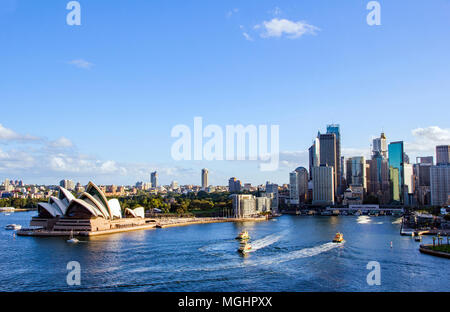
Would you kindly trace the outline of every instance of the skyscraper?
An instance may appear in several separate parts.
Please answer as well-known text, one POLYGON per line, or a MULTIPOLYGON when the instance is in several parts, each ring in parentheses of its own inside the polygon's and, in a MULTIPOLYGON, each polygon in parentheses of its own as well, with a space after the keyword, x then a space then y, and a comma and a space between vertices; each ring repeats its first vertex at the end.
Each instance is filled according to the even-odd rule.
POLYGON ((430 171, 431 193, 431 204, 437 206, 441 206, 450 204, 450 164, 444 165, 440 164, 442 165, 432 166, 430 171))
POLYGON ((342 183, 341 179, 342 175, 341 160, 341 144, 340 125, 338 124, 329 124, 331 125, 327 125, 327 134, 331 134, 331 133, 335 134, 336 140, 336 165, 334 168, 336 178, 335 181, 336 181, 335 190, 338 190, 338 194, 341 194, 341 191, 343 192, 343 190, 341 190, 341 184, 342 183))
POLYGON ((386 137, 384 133, 381 133, 380 138, 376 138, 373 140, 372 155, 374 156, 378 154, 379 154, 384 158, 386 159, 388 155, 387 154, 387 146, 386 137))
POLYGON ((324 205, 330 205, 334 204, 335 193, 334 192, 335 189, 334 184, 334 168, 331 166, 322 165, 318 167, 313 167, 313 204, 324 205))
MULTIPOLYGON (((336 173, 338 167, 337 148, 336 137, 335 133, 328 133, 326 134, 320 134, 319 138, 320 142, 320 166, 324 166, 333 167, 333 188, 334 186, 333 192, 334 196, 337 192, 337 186, 338 176, 336 173)), ((340 163, 340 157, 339 160, 340 163)))
POLYGON ((389 159, 389 171, 391 186, 391 197, 393 202, 396 203, 401 204, 403 201, 404 174, 404 154, 403 141, 399 141, 390 143, 388 147, 389 159))
POLYGON ((274 213, 278 213, 279 201, 278 184, 274 184, 269 182, 266 182, 266 196, 270 194, 272 194, 273 195, 269 195, 273 198, 272 201, 272 210, 274 213))
POLYGON ((450 145, 442 145, 436 147, 436 165, 440 165, 442 164, 447 165, 445 164, 450 164, 450 145))
POLYGON ((293 205, 298 205, 299 203, 298 184, 298 173, 295 171, 294 171, 289 174, 289 182, 290 180, 289 189, 289 194, 290 204, 293 205))
POLYGON ((205 189, 209 186, 208 175, 208 169, 204 168, 203 170, 202 168, 202 175, 201 177, 202 189, 206 190, 205 189))
POLYGON ((367 185, 368 193, 378 197, 379 203, 384 205, 391 203, 390 192, 389 167, 388 160, 384 158, 381 154, 375 154, 369 162, 370 163, 369 168, 370 173, 367 178, 367 185))
POLYGON ((303 167, 298 167, 296 170, 290 173, 290 183, 289 187, 290 193, 290 203, 294 205, 300 204, 302 203, 306 203, 307 199, 308 191, 308 177, 309 177, 307 169, 303 167))
POLYGON ((295 171, 297 172, 297 185, 299 202, 300 204, 305 203, 307 202, 308 188, 308 172, 306 168, 302 167, 298 167, 295 171))
POLYGON ((360 156, 356 157, 352 157, 347 159, 347 167, 346 171, 347 177, 347 182, 349 186, 358 186, 363 187, 367 191, 366 168, 366 162, 364 156, 360 156))
POLYGON ((316 166, 320 166, 320 147, 319 134, 317 138, 315 138, 313 144, 309 149, 309 179, 312 180, 312 168, 316 166))
POLYGON ((157 188, 158 186, 158 175, 157 171, 155 171, 151 173, 151 184, 152 188, 157 188))

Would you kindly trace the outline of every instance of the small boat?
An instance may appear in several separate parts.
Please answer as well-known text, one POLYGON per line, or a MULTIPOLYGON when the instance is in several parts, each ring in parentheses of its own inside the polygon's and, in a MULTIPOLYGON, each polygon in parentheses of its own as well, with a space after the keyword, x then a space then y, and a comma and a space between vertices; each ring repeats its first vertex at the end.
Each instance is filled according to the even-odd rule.
POLYGON ((338 232, 338 234, 337 232, 333 240, 334 243, 340 243, 344 240, 343 235, 343 234, 338 232))
POLYGON ((71 234, 68 240, 67 239, 67 243, 71 243, 74 244, 79 242, 79 240, 77 238, 73 237, 73 231, 72 229, 71 234))
POLYGON ((6 228, 4 229, 9 230, 19 230, 23 227, 20 225, 14 224, 10 224, 4 227, 6 228))
POLYGON ((243 243, 241 243, 239 249, 238 247, 238 252, 241 252, 239 253, 245 254, 251 251, 252 248, 250 244, 245 242, 243 243))
POLYGON ((248 233, 248 231, 244 230, 246 231, 243 231, 240 233, 239 234, 236 238, 237 239, 243 240, 247 240, 251 238, 250 237, 248 233))
POLYGON ((420 235, 416 235, 418 236, 415 236, 414 240, 417 242, 421 242, 422 240, 422 236, 420 235))

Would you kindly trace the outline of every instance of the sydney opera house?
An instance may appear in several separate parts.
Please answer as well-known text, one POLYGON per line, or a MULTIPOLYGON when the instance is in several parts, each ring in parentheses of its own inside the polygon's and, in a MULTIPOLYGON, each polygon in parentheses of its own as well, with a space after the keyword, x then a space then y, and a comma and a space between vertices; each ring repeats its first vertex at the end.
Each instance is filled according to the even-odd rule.
POLYGON ((48 203, 38 203, 38 216, 32 218, 30 225, 36 229, 35 233, 44 233, 56 235, 71 232, 88 235, 92 232, 111 231, 138 226, 144 226, 154 220, 145 219, 144 208, 141 207, 133 209, 126 208, 123 213, 118 199, 112 199, 108 200, 105 195, 98 186, 90 181, 85 191, 76 199, 71 192, 60 186, 58 196, 50 196, 48 203))

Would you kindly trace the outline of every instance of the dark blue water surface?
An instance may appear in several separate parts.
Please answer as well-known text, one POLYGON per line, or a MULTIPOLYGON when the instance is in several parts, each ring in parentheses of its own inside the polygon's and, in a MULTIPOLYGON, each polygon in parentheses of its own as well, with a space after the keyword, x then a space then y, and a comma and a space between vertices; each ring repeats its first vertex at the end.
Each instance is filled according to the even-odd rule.
MULTIPOLYGON (((5 225, 13 223, 27 226, 30 219, 37 212, 18 212, 8 215, 0 214, 0 291, 450 291, 450 260, 418 253, 419 244, 410 238, 399 235, 400 225, 396 217, 366 217, 346 216, 334 217, 284 216, 267 222, 229 223, 207 224, 132 232, 83 239, 79 244, 71 245, 63 238, 13 237, 13 232, 4 230, 5 225), (245 257, 236 252, 239 243, 233 238, 244 228, 251 234, 254 251, 245 257), (81 286, 67 286, 67 263, 71 261, 78 261, 81 266, 81 286), (365 267, 369 261, 378 261, 381 266, 381 286, 368 286, 366 279, 369 270, 365 267), (337 231, 344 232, 345 244, 341 245, 330 243, 337 231), (393 248, 389 247, 392 240, 393 248)), ((431 237, 425 237, 424 242, 431 242, 431 237)))

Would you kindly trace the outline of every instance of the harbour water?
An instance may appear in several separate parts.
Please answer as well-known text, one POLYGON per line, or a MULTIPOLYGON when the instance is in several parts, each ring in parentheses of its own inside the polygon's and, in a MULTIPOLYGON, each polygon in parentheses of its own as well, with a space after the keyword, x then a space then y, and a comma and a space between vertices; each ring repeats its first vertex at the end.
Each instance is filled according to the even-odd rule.
MULTIPOLYGON (((79 244, 68 244, 64 238, 13 237, 13 231, 5 231, 4 226, 14 223, 27 226, 30 219, 37 212, 19 212, 8 214, 0 214, 0 291, 450 291, 450 275, 449 260, 422 254, 418 250, 419 244, 411 238, 399 235, 400 223, 397 217, 342 216, 336 217, 306 216, 285 216, 264 222, 199 224, 190 226, 130 232, 81 239, 79 244), (81 286, 67 286, 67 263, 71 261, 78 261, 81 267, 81 286), (244 257, 237 252, 239 244, 234 238, 243 229, 249 230, 253 251, 244 257), (378 261, 381 266, 381 286, 368 286, 366 279, 369 271, 366 267, 369 261, 378 261), (330 243, 336 232, 343 232, 345 244, 330 243)), ((425 236, 423 243, 431 243, 433 238, 425 236)))

